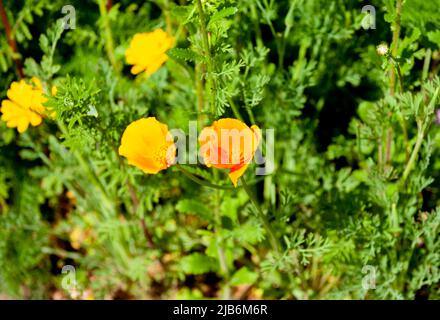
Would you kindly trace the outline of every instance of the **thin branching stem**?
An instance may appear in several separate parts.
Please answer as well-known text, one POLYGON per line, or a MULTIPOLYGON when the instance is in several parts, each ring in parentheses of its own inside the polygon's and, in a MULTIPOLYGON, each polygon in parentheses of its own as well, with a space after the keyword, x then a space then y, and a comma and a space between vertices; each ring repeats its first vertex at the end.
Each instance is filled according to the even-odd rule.
POLYGON ((108 58, 109 58, 110 62, 114 69, 118 72, 120 71, 120 66, 115 57, 114 52, 114 45, 113 38, 108 11, 109 11, 108 2, 105 0, 98 0, 99 9, 102 21, 102 30, 104 34, 105 46, 108 58))
MULTIPOLYGON (((219 259, 220 268, 226 281, 223 287, 223 298, 228 300, 231 296, 231 290, 229 284, 229 277, 230 275, 225 253, 224 244, 222 237, 222 224, 220 208, 221 200, 221 190, 215 188, 215 200, 214 207, 215 225, 214 229, 216 240, 217 248, 219 259)), ((218 181, 219 177, 218 176, 218 171, 214 171, 214 180, 218 181)))
MULTIPOLYGON (((396 18, 393 25, 393 36, 391 48, 391 56, 396 57, 398 53, 398 47, 400 35, 401 25, 402 4, 403 4, 402 0, 396 0, 396 18)), ((394 95, 395 91, 396 73, 395 69, 391 69, 390 74, 390 95, 394 95)))
MULTIPOLYGON (((390 72, 390 95, 393 96, 395 95, 396 73, 397 72, 399 80, 400 86, 400 90, 403 91, 403 79, 401 74, 399 65, 395 59, 398 53, 398 45, 400 36, 401 22, 402 0, 396 0, 396 18, 393 25, 393 38, 391 48, 391 59, 393 60, 395 68, 392 68, 390 72)), ((392 126, 390 126, 387 131, 386 135, 385 158, 385 166, 391 161, 391 152, 393 140, 393 135, 394 135, 392 126)), ((391 113, 389 116, 391 117, 391 113)))
POLYGON ((408 178, 409 174, 413 168, 415 162, 417 158, 419 151, 424 139, 424 134, 420 124, 419 126, 418 124, 418 130, 417 139, 409 160, 406 166, 401 180, 402 184, 404 184, 408 178))
POLYGON ((208 100, 210 104, 210 111, 212 115, 216 114, 215 102, 216 92, 216 87, 214 79, 214 68, 211 50, 209 42, 209 35, 208 37, 206 18, 205 14, 201 0, 197 0, 197 8, 199 13, 200 21, 200 25, 203 42, 203 49, 206 57, 206 61, 207 71, 206 80, 207 88, 206 88, 209 99, 208 100))
POLYGON ((426 51, 423 68, 422 79, 423 83, 424 82, 428 79, 430 64, 431 64, 432 52, 431 48, 428 48, 426 51))
POLYGON ((282 255, 280 250, 281 246, 278 239, 275 235, 275 233, 272 227, 265 214, 258 203, 252 191, 249 187, 244 177, 241 177, 240 179, 242 183, 243 187, 256 210, 261 221, 262 222, 267 234, 268 234, 269 241, 273 249, 277 255, 278 256, 282 255))

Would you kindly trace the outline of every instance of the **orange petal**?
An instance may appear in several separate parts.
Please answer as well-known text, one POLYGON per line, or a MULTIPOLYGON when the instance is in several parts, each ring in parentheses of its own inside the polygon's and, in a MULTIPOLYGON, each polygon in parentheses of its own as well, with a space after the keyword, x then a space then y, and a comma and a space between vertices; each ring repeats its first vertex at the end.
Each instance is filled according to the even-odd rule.
POLYGON ((129 164, 136 166, 146 173, 154 174, 169 167, 174 162, 176 155, 176 149, 171 135, 166 125, 159 122, 153 117, 141 119, 133 122, 126 128, 122 136, 121 143, 119 150, 119 154, 127 158, 129 164))
POLYGON ((238 180, 245 172, 249 165, 248 164, 232 169, 231 170, 228 175, 232 182, 235 188, 236 186, 237 188, 238 180))

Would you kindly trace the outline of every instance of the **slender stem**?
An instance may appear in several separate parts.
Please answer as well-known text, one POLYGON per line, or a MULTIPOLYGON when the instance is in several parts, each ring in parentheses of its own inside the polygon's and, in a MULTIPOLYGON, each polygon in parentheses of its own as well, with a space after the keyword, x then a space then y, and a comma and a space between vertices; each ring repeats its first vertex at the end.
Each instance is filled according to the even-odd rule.
MULTIPOLYGON (((215 222, 215 226, 214 230, 216 239, 218 255, 219 257, 219 262, 221 270, 225 278, 225 284, 223 288, 223 299, 230 299, 231 291, 229 284, 229 269, 227 264, 221 231, 222 227, 221 215, 220 210, 220 205, 221 195, 220 190, 216 189, 215 191, 215 206, 214 210, 215 222)), ((215 181, 218 181, 218 171, 214 171, 214 177, 215 181)))
POLYGON ((107 8, 108 2, 105 0, 97 0, 99 5, 100 13, 102 20, 102 26, 104 34, 105 40, 105 44, 107 55, 114 69, 119 72, 120 71, 120 67, 114 55, 114 44, 113 39, 108 12, 108 6, 107 8))
POLYGON ((255 118, 253 114, 252 110, 247 104, 246 102, 245 107, 245 108, 248 114, 250 120, 252 124, 253 124, 257 123, 255 122, 255 118))
POLYGON ((419 124, 419 128, 416 143, 413 150, 410 158, 406 166, 401 180, 402 184, 404 184, 409 174, 413 167, 419 151, 421 147, 424 137, 423 131, 420 125, 419 124))
POLYGON ((382 168, 383 162, 383 151, 382 134, 380 135, 382 136, 377 139, 378 147, 378 164, 379 168, 382 168))
MULTIPOLYGON (((115 214, 117 210, 110 199, 106 189, 99 178, 96 174, 95 170, 91 166, 90 164, 79 152, 72 150, 74 156, 78 162, 81 167, 88 176, 96 188, 100 191, 104 201, 103 201, 109 211, 115 214)), ((63 135, 67 136, 67 128, 62 122, 58 121, 58 125, 63 135)), ((103 210, 104 215, 108 216, 106 210, 103 210)))
MULTIPOLYGON (((393 142, 393 128, 389 127, 387 131, 386 141, 385 156, 385 164, 388 164, 391 160, 391 150, 393 142)), ((390 56, 390 59, 394 66, 398 76, 399 82, 399 89, 400 93, 403 93, 404 88, 403 87, 403 82, 402 71, 401 73, 399 62, 392 56, 390 56)), ((404 125, 403 124, 402 129, 406 131, 406 126, 404 125)), ((404 136, 408 136, 406 132, 404 132, 404 136)), ((394 88, 392 93, 389 94, 394 95, 394 88)), ((404 147, 407 148, 407 145, 404 147)), ((402 120, 405 121, 405 119, 402 120)))
MULTIPOLYGON (((399 81, 400 93, 402 94, 404 90, 403 78, 401 72, 400 64, 399 63, 395 58, 390 55, 389 57, 394 66, 396 71, 397 71, 399 81)), ((404 138, 405 150, 406 156, 406 160, 408 160, 408 136, 406 122, 404 117, 402 114, 401 125, 402 129, 404 138)))
MULTIPOLYGON (((401 25, 402 2, 402 1, 403 0, 396 0, 396 18, 394 22, 393 29, 393 37, 392 44, 391 53, 393 57, 396 57, 398 53, 398 44, 400 35, 401 25)), ((394 69, 391 69, 390 76, 390 94, 394 96, 395 89, 396 73, 394 69)))
POLYGON ((168 0, 166 0, 164 1, 165 5, 164 9, 163 11, 165 16, 166 26, 167 33, 171 34, 172 32, 172 24, 170 12, 170 1, 168 0))
POLYGON ((395 67, 398 75, 399 84, 400 88, 400 93, 403 93, 404 89, 404 85, 403 78, 401 71, 400 65, 393 57, 395 67))
POLYGON ((386 137, 386 141, 385 160, 385 165, 387 165, 391 160, 391 153, 393 138, 393 131, 391 127, 387 129, 386 137))
POLYGON ((404 115, 402 115, 401 118, 401 125, 403 133, 404 142, 405 148, 405 158, 407 162, 409 159, 409 144, 407 128, 406 121, 404 117, 404 115))
POLYGON ((205 56, 206 54, 207 74, 207 91, 209 99, 210 105, 211 114, 215 116, 216 112, 215 103, 216 91, 214 79, 214 68, 207 30, 206 27, 206 19, 201 0, 197 0, 197 6, 200 18, 201 30, 205 56))
POLYGON ((262 38, 262 33, 260 28, 259 21, 260 18, 258 14, 257 10, 255 6, 255 3, 251 2, 251 8, 250 6, 251 11, 251 15, 254 22, 254 30, 256 41, 257 48, 258 47, 262 47, 264 46, 262 38))
POLYGON ((195 81, 197 97, 197 107, 198 123, 203 126, 204 116, 203 118, 204 105, 203 78, 202 80, 203 69, 204 65, 201 63, 196 63, 195 66, 195 81))
POLYGON ((230 105, 235 117, 240 120, 243 121, 244 121, 237 107, 232 99, 233 98, 229 98, 229 101, 230 105))
MULTIPOLYGON (((157 247, 154 241, 151 233, 148 228, 144 217, 140 217, 140 223, 145 237, 147 241, 147 244, 150 249, 157 249, 157 247)), ((133 185, 132 185, 130 181, 127 181, 127 187, 129 191, 130 196, 132 200, 134 214, 136 214, 140 204, 140 202, 135 189, 133 185)), ((165 270, 165 266, 161 258, 159 256, 158 261, 161 266, 163 270, 165 270)))
MULTIPOLYGON (((400 35, 401 23, 402 0, 396 0, 396 18, 394 22, 393 29, 393 36, 391 52, 391 57, 397 70, 399 78, 400 86, 400 90, 403 91, 403 82, 399 67, 394 58, 397 56, 398 50, 398 43, 400 35)), ((385 161, 385 165, 387 165, 391 159, 391 150, 393 139, 393 130, 391 126, 387 131, 386 140, 385 161)), ((396 71, 393 67, 390 72, 390 95, 393 96, 395 95, 396 71)))
POLYGON ((432 51, 429 47, 426 51, 423 68, 422 79, 423 82, 428 78, 429 70, 430 65, 432 56, 432 51))
MULTIPOLYGON (((425 109, 421 110, 422 115, 421 118, 417 119, 417 128, 418 130, 416 143, 413 150, 410 158, 406 166, 403 174, 401 179, 401 183, 404 184, 409 174, 413 168, 423 141, 425 134, 429 132, 429 129, 432 123, 432 119, 426 120, 425 109)), ((434 107, 432 104, 435 104, 440 93, 440 88, 437 88, 436 92, 435 92, 429 105, 428 110, 434 107)))
POLYGON ((284 31, 283 36, 280 41, 281 41, 281 48, 279 56, 279 67, 282 68, 284 63, 284 59, 286 48, 286 42, 289 36, 291 29, 293 25, 293 15, 295 7, 297 4, 297 2, 293 1, 291 3, 285 19, 285 24, 286 26, 284 31))
POLYGON ((141 226, 149 248, 152 249, 156 248, 155 244, 153 240, 153 238, 151 234, 146 225, 145 218, 141 218, 140 220, 141 226))
POLYGON ((212 188, 216 189, 225 190, 233 190, 237 189, 235 187, 231 187, 214 184, 204 180, 194 175, 182 167, 181 165, 177 164, 176 163, 175 167, 191 180, 203 186, 212 188))
POLYGON ((19 78, 23 78, 24 75, 21 61, 19 57, 19 53, 15 39, 11 33, 11 29, 7 15, 3 4, 3 0, 0 0, 0 15, 5 31, 9 46, 11 49, 14 55, 16 55, 13 59, 15 63, 17 73, 19 77, 19 78))
MULTIPOLYGON (((158 249, 148 228, 145 221, 145 218, 141 218, 140 221, 141 226, 145 237, 147 241, 148 247, 148 248, 153 249, 158 249)), ((164 271, 165 273, 166 267, 161 257, 159 254, 159 257, 157 257, 157 261, 161 267, 163 273, 164 271)))
POLYGON ((136 215, 138 209, 140 204, 139 197, 138 199, 137 193, 134 187, 128 179, 127 180, 127 186, 131 200, 132 200, 133 212, 134 215, 136 215))
POLYGON ((246 182, 245 178, 241 177, 240 179, 242 183, 243 187, 247 194, 250 200, 256 209, 259 216, 268 235, 270 244, 277 255, 279 257, 281 254, 279 240, 277 238, 266 216, 259 205, 252 192, 246 182))
MULTIPOLYGON (((268 15, 264 15, 265 20, 267 25, 268 25, 274 39, 278 55, 278 68, 282 68, 284 60, 283 36, 277 33, 273 24, 268 15)), ((257 4, 261 12, 266 12, 265 11, 270 9, 272 3, 270 4, 265 1, 264 2, 265 7, 264 8, 259 0, 257 4)))

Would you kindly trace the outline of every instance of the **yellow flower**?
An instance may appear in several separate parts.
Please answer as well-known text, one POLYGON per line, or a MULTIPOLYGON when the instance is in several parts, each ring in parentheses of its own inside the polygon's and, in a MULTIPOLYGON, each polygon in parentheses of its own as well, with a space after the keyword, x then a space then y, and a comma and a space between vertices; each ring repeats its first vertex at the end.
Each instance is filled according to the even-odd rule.
POLYGON ((172 47, 174 43, 174 38, 170 35, 161 29, 158 29, 149 33, 139 33, 135 34, 130 44, 130 46, 125 53, 127 63, 133 65, 131 73, 135 75, 143 71, 150 75, 157 71, 168 58, 165 52, 172 47))
POLYGON ((254 155, 258 147, 261 137, 260 129, 254 125, 249 128, 246 124, 236 119, 230 119, 226 118, 214 122, 212 126, 204 128, 199 136, 199 140, 201 144, 201 153, 207 166, 222 169, 230 169, 229 176, 234 186, 237 186, 238 179, 243 175, 254 155))
POLYGON ((76 250, 78 250, 81 248, 81 244, 83 243, 86 236, 84 230, 78 227, 74 227, 72 231, 71 231, 69 235, 70 239, 71 246, 76 250))
POLYGON ((47 100, 44 94, 43 88, 40 80, 34 77, 30 81, 34 84, 31 85, 22 80, 18 82, 13 82, 7 92, 7 96, 9 99, 3 100, 1 106, 0 110, 2 114, 1 120, 5 121, 10 128, 17 128, 18 132, 23 133, 28 129, 29 125, 38 126, 42 121, 46 109, 43 105, 47 100))
POLYGON ((176 148, 174 144, 172 135, 169 133, 167 125, 161 123, 154 117, 150 117, 135 121, 127 127, 123 134, 119 150, 119 154, 127 158, 130 165, 133 165, 144 171, 145 173, 154 174, 171 166, 175 160, 176 154, 176 148))

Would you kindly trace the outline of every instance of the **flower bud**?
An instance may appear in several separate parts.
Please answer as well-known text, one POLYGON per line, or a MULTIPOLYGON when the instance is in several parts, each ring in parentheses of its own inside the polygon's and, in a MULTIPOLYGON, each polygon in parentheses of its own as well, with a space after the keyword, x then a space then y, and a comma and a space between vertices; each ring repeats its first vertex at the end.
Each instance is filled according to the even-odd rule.
POLYGON ((377 52, 380 56, 384 56, 388 54, 389 50, 388 45, 385 43, 381 43, 381 44, 377 46, 376 50, 377 52))

